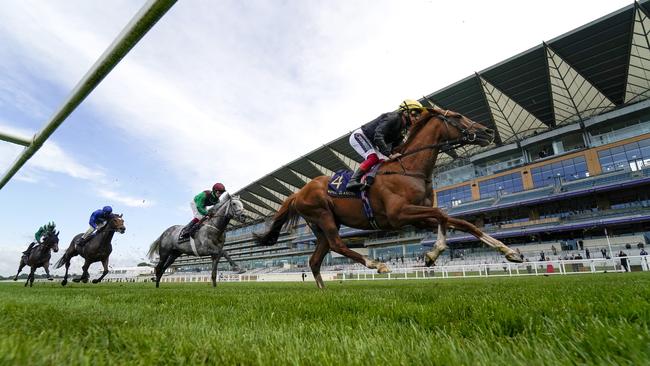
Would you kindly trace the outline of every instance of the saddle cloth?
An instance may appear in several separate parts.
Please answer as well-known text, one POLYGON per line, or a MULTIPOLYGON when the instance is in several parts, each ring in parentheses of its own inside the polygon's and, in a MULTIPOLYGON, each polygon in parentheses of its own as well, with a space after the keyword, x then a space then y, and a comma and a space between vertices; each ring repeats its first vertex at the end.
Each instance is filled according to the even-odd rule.
POLYGON ((377 164, 368 173, 363 176, 361 181, 366 184, 366 188, 357 192, 347 191, 347 186, 352 176, 353 172, 349 170, 340 170, 334 173, 328 183, 328 195, 337 198, 352 198, 361 199, 363 204, 363 210, 370 223, 373 228, 378 229, 378 228, 368 196, 368 188, 374 182, 374 178, 380 165, 381 164, 377 164))
POLYGON ((373 183, 379 167, 382 164, 377 164, 367 173, 360 179, 366 186, 360 191, 348 191, 347 186, 353 174, 352 171, 344 169, 336 171, 330 179, 328 183, 328 194, 333 197, 340 198, 361 198, 361 191, 368 189, 373 183))
POLYGON ((353 173, 352 171, 343 169, 336 171, 330 179, 328 183, 328 194, 333 197, 342 198, 360 198, 360 192, 347 191, 347 186, 350 180, 353 173))

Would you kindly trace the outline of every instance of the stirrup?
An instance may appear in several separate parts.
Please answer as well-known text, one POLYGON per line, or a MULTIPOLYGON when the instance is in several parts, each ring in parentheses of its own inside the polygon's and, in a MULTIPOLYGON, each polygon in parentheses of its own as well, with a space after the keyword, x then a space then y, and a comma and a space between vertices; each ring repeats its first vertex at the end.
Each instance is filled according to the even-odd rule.
POLYGON ((369 187, 367 183, 363 181, 358 181, 360 182, 355 182, 351 184, 349 183, 346 188, 347 191, 356 192, 360 192, 368 188, 369 187))

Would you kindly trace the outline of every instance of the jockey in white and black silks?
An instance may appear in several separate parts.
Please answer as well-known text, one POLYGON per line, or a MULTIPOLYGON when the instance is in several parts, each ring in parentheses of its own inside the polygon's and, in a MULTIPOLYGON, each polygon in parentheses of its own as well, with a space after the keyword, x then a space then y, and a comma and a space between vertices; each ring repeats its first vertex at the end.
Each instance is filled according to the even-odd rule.
POLYGON ((352 132, 349 139, 351 146, 365 159, 354 173, 348 184, 347 189, 353 191, 358 190, 364 185, 361 181, 362 176, 370 171, 373 166, 387 159, 391 159, 399 157, 399 153, 392 154, 392 150, 403 142, 407 132, 413 122, 417 120, 424 107, 418 101, 407 99, 400 104, 398 111, 384 113, 374 120, 364 125, 360 128, 352 132))
POLYGON ((194 217, 182 230, 180 235, 180 239, 183 239, 194 234, 195 231, 200 227, 199 223, 207 213, 207 207, 212 206, 218 203, 221 196, 226 190, 225 186, 221 183, 217 183, 213 185, 212 190, 205 190, 196 195, 190 204, 194 217))

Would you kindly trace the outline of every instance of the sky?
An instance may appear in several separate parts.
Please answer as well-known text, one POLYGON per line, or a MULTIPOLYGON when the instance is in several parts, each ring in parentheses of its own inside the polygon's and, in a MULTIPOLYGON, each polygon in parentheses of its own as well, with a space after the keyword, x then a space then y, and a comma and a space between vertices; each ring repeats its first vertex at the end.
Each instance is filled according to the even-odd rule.
MULTIPOLYGON (((0 275, 14 275, 21 255, 39 226, 53 220, 61 232, 59 253, 53 253, 53 262, 59 259, 75 234, 85 231, 90 212, 109 204, 124 216, 127 233, 114 236, 111 267, 133 266, 144 260, 149 246, 168 226, 187 223, 191 218, 189 203, 195 194, 221 181, 232 193, 293 160, 349 132, 386 111, 395 110, 402 99, 417 99, 632 3, 618 0, 481 1, 385 0, 359 1, 276 0, 222 1, 194 0, 177 2, 64 123, 0 193, 0 275)), ((0 15, 0 131, 30 138, 43 127, 80 80, 145 2, 130 0, 2 0, 0 15)), ((6 172, 22 150, 21 146, 0 141, 0 172, 6 172)), ((78 272, 83 260, 76 256, 70 270, 78 272)), ((90 268, 93 275, 102 267, 97 263, 90 268)))

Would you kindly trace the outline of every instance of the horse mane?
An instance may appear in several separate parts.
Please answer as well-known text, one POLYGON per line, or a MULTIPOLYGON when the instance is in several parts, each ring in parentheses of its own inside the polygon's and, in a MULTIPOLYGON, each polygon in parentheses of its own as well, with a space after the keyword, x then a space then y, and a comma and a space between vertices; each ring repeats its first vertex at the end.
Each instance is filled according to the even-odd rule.
POLYGON ((432 109, 427 108, 428 115, 421 119, 417 122, 412 125, 408 132, 407 140, 395 148, 395 151, 399 153, 403 153, 410 144, 419 133, 429 121, 433 119, 439 113, 432 109))
POLYGON ((209 209, 208 210, 208 214, 213 217, 219 215, 223 210, 227 209, 228 205, 229 205, 232 198, 231 196, 228 196, 225 200, 218 203, 214 206, 209 209))

